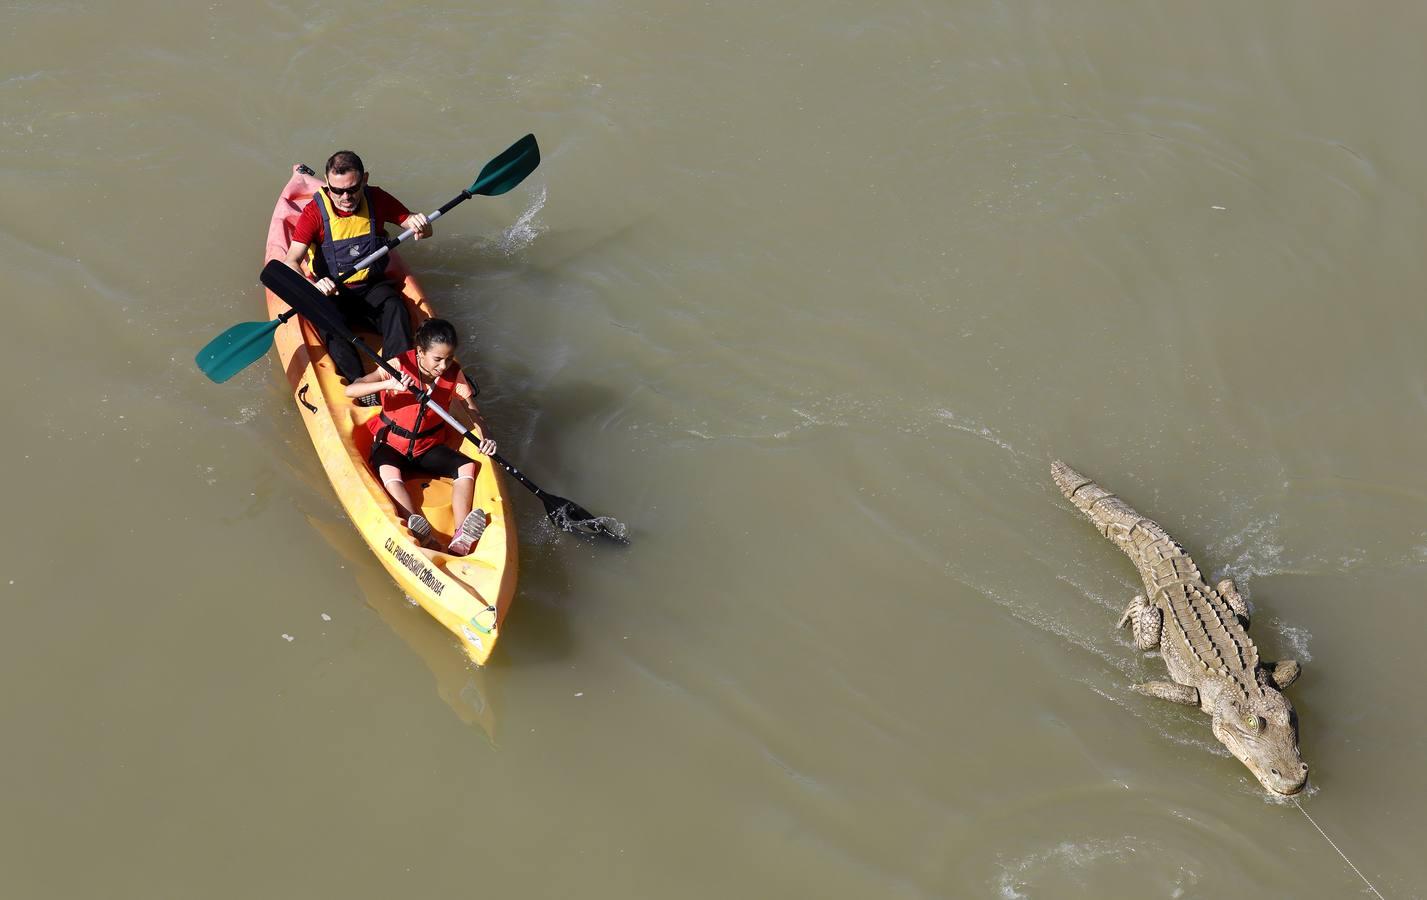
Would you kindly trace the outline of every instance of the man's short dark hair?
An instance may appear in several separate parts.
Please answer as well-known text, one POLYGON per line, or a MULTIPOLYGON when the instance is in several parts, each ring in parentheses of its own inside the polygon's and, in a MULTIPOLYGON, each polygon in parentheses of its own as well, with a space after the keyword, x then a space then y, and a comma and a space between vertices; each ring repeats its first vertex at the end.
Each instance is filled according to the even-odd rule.
POLYGON ((348 150, 342 150, 332 155, 326 163, 326 175, 338 174, 339 175, 354 171, 359 175, 365 174, 362 159, 355 153, 348 150))

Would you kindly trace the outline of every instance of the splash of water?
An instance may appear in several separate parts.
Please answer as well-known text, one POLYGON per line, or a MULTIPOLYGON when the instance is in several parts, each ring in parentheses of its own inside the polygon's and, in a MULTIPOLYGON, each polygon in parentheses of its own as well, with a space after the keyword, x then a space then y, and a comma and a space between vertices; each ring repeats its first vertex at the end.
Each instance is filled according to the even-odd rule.
POLYGON ((555 525, 565 531, 593 537, 605 536, 622 543, 628 543, 628 528, 616 519, 606 516, 572 516, 571 504, 565 504, 550 514, 555 525))
POLYGON ((506 256, 512 256, 530 246, 547 227, 538 221, 537 217, 546 203, 548 192, 546 186, 541 186, 535 194, 529 207, 504 231, 496 242, 496 246, 500 253, 506 256))

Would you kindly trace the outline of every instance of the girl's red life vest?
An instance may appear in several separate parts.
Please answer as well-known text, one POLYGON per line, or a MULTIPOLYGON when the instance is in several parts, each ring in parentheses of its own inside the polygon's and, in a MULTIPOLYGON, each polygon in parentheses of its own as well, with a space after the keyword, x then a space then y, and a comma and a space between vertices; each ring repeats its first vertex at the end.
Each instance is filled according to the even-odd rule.
MULTIPOLYGON (((406 390, 394 395, 383 391, 381 414, 369 420, 367 426, 373 435, 374 444, 385 443, 409 459, 417 457, 444 443, 454 431, 427 405, 432 402, 448 409, 456 387, 459 364, 453 362, 430 387, 433 395, 420 397, 406 390)), ((421 385, 422 380, 417 363, 415 349, 404 353, 393 361, 398 370, 410 375, 421 385)))

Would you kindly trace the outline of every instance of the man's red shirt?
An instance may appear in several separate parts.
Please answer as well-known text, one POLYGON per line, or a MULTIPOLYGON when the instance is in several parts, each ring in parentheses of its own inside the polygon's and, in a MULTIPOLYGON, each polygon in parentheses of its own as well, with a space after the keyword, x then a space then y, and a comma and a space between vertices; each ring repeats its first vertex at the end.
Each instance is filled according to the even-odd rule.
MULTIPOLYGON (((319 207, 320 199, 316 197, 302 210, 294 226, 291 242, 314 246, 320 244, 324 236, 323 220, 319 207)), ((389 223, 398 225, 412 213, 397 199, 380 188, 368 185, 367 190, 372 213, 379 226, 389 223)), ((353 214, 337 211, 337 215, 344 218, 353 214)))

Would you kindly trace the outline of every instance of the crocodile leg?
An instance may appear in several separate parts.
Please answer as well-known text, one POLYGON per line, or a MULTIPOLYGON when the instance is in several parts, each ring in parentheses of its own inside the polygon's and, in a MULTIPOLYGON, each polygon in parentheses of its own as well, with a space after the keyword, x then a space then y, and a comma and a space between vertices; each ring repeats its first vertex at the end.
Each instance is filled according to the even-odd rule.
POLYGON ((1196 688, 1172 682, 1152 681, 1134 685, 1132 689, 1145 695, 1186 705, 1195 706, 1200 705, 1199 692, 1196 688))
POLYGON ((1131 624, 1137 648, 1142 651, 1152 650, 1159 645, 1163 618, 1163 613, 1159 608, 1147 602, 1144 596, 1137 594, 1128 605, 1116 627, 1123 628, 1127 622, 1131 624))
POLYGON ((1250 620, 1250 613, 1246 602, 1239 593, 1232 579, 1227 578, 1220 581, 1216 586, 1219 593, 1231 608, 1245 629, 1249 628, 1250 620))
POLYGON ((1281 660, 1281 661, 1262 664, 1274 686, 1281 691, 1296 681, 1301 673, 1300 664, 1294 660, 1281 660))

